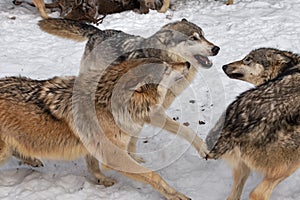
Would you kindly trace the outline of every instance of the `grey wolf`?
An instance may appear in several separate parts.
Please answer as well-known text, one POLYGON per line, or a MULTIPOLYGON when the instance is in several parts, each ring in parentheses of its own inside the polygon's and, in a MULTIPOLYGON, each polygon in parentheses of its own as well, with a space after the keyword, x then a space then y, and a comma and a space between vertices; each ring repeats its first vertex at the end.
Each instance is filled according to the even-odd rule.
POLYGON ((229 162, 232 167, 234 182, 228 200, 236 200, 240 199, 243 188, 251 170, 257 171, 264 175, 263 179, 250 195, 250 200, 268 200, 274 188, 282 181, 288 177, 300 167, 300 86, 300 56, 291 52, 268 48, 261 48, 252 51, 242 59, 223 66, 224 71, 229 77, 246 81, 254 84, 256 87, 243 93, 232 103, 228 107, 226 111, 215 126, 210 132, 206 140, 210 152, 208 158, 218 159, 220 158, 229 162))
MULTIPOLYGON (((107 177, 100 171, 98 161, 107 168, 116 170, 128 177, 149 184, 168 199, 180 199, 185 200, 190 199, 178 192, 166 183, 157 173, 142 166, 127 152, 134 133, 126 132, 126 128, 130 130, 140 129, 143 123, 154 123, 165 120, 165 115, 159 109, 169 85, 183 78, 190 68, 190 62, 168 64, 157 59, 135 59, 129 61, 125 61, 117 65, 108 67, 100 76, 94 72, 89 74, 88 82, 79 82, 85 79, 75 80, 81 77, 57 77, 47 80, 34 80, 22 77, 9 77, 0 79, 0 113, 1 118, 0 129, 0 159, 2 163, 13 155, 34 166, 43 164, 39 159, 71 160, 82 156, 86 158, 88 170, 98 179, 99 184, 110 186, 114 184, 114 180, 107 177), (79 126, 73 123, 82 123, 86 129, 90 129, 88 120, 93 120, 92 118, 84 119, 79 122, 73 122, 77 119, 73 110, 72 102, 90 98, 90 82, 94 83, 97 88, 93 96, 96 119, 102 129, 95 144, 90 143, 87 150, 84 140, 88 140, 93 135, 86 135, 79 137, 76 131, 79 126), (101 159, 97 159, 89 152, 99 152, 101 159), (79 84, 81 90, 76 90, 76 84, 79 84), (155 115, 156 111, 160 115, 155 115), (115 94, 118 98, 114 99, 115 94), (84 93, 75 93, 79 91, 84 93)), ((171 125, 185 130, 190 130, 174 121, 171 125)), ((85 114, 90 114, 88 109, 85 114)))
MULTIPOLYGON (((198 65, 208 68, 213 65, 207 57, 217 55, 220 48, 204 38, 202 29, 193 23, 189 22, 185 19, 165 25, 157 32, 148 38, 144 38, 132 35, 116 30, 101 30, 93 26, 74 21, 59 19, 48 19, 39 21, 40 28, 47 32, 62 37, 82 41, 88 39, 83 57, 81 63, 81 69, 84 71, 104 69, 111 64, 116 64, 123 61, 138 58, 146 58, 153 57, 170 63, 175 62, 185 62, 186 60, 194 62, 185 77, 175 83, 169 88, 162 104, 163 109, 168 108, 177 96, 181 94, 184 89, 189 86, 196 76, 198 65)), ((194 146, 198 153, 202 147, 202 141, 194 132, 188 131, 183 131, 180 135, 194 146)), ((177 134, 179 126, 172 126, 173 120, 168 116, 163 127, 172 133, 177 134)), ((132 149, 135 149, 136 140, 131 142, 132 149)), ((152 123, 152 125, 161 127, 161 125, 152 123)), ((79 135, 84 135, 87 133, 79 133, 79 135)))
MULTIPOLYGON (((165 13, 170 6, 171 2, 171 0, 163 0, 163 5, 162 5, 160 10, 158 11, 160 12, 165 13)), ((233 4, 233 0, 227 0, 226 4, 229 5, 233 4)))

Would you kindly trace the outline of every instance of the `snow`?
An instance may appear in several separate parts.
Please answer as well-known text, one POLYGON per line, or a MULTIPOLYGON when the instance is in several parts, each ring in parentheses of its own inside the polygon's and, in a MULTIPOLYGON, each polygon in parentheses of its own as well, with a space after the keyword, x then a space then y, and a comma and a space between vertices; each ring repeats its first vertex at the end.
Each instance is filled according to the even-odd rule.
MULTIPOLYGON (((253 86, 245 82, 228 79, 220 67, 225 64, 241 58, 254 48, 263 47, 272 47, 300 53, 300 0, 235 0, 235 4, 230 6, 224 5, 224 1, 204 0, 174 0, 175 10, 163 14, 152 11, 146 15, 139 15, 131 11, 107 16, 98 27, 102 29, 118 29, 128 33, 147 37, 155 32, 162 26, 167 23, 185 18, 197 24, 204 30, 206 38, 222 48, 217 56, 212 58, 214 65, 210 70, 201 70, 197 78, 193 83, 173 104, 168 111, 171 117, 178 117, 180 122, 189 122, 190 126, 198 133, 200 137, 204 138, 220 114, 238 94, 253 86), (198 120, 204 121, 205 125, 199 125, 198 120), (195 99, 195 104, 189 101, 195 99)), ((149 186, 127 178, 113 171, 105 171, 105 174, 116 179, 117 183, 113 186, 108 188, 94 184, 92 178, 88 173, 83 159, 72 161, 44 161, 44 167, 35 169, 19 164, 16 159, 12 159, 1 167, 0 174, 0 198, 4 200, 23 199, 35 200, 70 199, 74 200, 113 199, 123 200, 136 199, 145 199, 149 200, 164 199, 161 195, 149 186)), ((0 7, 0 76, 20 75, 38 79, 43 79, 55 76, 76 75, 79 70, 79 65, 85 44, 59 38, 43 32, 38 28, 37 23, 40 18, 35 8, 27 6, 14 6, 11 0, 1 0, 0 7)), ((230 191, 232 183, 231 169, 222 161, 207 161, 200 159, 196 152, 186 142, 147 125, 143 130, 138 146, 138 151, 146 161, 145 166, 157 170, 168 183, 179 191, 195 200, 212 200, 225 199, 230 191)), ((280 184, 274 191, 271 200, 298 200, 300 195, 300 172, 298 171, 280 184)), ((248 180, 241 199, 248 199, 249 193, 261 179, 260 175, 253 173, 248 180)), ((56 17, 57 12, 50 15, 56 17)))

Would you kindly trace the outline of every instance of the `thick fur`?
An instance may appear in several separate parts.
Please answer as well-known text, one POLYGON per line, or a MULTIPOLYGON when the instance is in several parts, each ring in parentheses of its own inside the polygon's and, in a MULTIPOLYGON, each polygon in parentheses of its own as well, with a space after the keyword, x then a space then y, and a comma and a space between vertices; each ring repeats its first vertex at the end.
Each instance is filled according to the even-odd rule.
MULTIPOLYGON (((208 60, 207 56, 212 56, 217 54, 220 48, 216 46, 204 38, 202 29, 196 25, 184 19, 183 20, 171 23, 164 26, 155 34, 148 38, 144 38, 132 35, 116 30, 101 30, 93 26, 69 20, 53 19, 39 21, 40 28, 47 32, 61 37, 78 40, 82 41, 88 39, 85 51, 81 63, 81 69, 83 74, 91 70, 100 70, 114 63, 118 63, 127 60, 138 58, 147 58, 151 57, 160 59, 167 62, 184 62, 191 59, 193 62, 189 72, 185 75, 184 79, 177 81, 169 88, 163 102, 163 109, 168 108, 177 96, 181 94, 184 89, 189 86, 196 76, 198 66, 209 67, 213 64, 208 60)), ((195 147, 198 152, 203 153, 201 150, 202 146, 202 141, 194 132, 188 131, 180 131, 181 136, 195 147)), ((173 120, 168 116, 164 126, 168 131, 177 134, 179 126, 175 126, 171 125, 173 120)), ((136 140, 131 142, 131 149, 135 150, 135 144, 136 140)), ((156 125, 153 121, 152 125, 161 126, 159 120, 156 125)), ((78 135, 83 137, 85 133, 78 133, 78 135)))
MULTIPOLYGON (((167 11, 171 4, 171 0, 163 0, 163 4, 160 10, 158 11, 164 13, 167 11)), ((235 0, 227 0, 226 4, 229 5, 233 4, 233 1, 235 0)))
MULTIPOLYGON (((176 63, 166 64, 157 59, 140 59, 122 62, 118 65, 110 67, 100 74, 95 71, 89 73, 87 77, 57 77, 47 80, 36 80, 20 77, 11 77, 0 79, 0 114, 1 118, 0 131, 0 160, 4 161, 13 155, 21 159, 26 163, 36 166, 43 164, 37 159, 50 159, 69 160, 84 156, 86 160, 88 169, 98 179, 100 184, 107 186, 114 184, 114 180, 104 176, 97 165, 99 160, 105 167, 116 170, 123 174, 136 180, 148 183, 168 199, 181 199, 185 200, 189 198, 181 194, 170 186, 156 173, 142 166, 133 157, 135 152, 129 152, 133 155, 128 154, 131 138, 135 137, 134 132, 125 132, 129 130, 137 130, 138 134, 144 123, 156 123, 168 120, 163 111, 159 109, 166 93, 168 85, 183 78, 190 67, 190 63, 176 63), (86 129, 86 135, 77 136, 82 127, 86 129), (99 129, 90 126, 96 118, 99 129), (85 107, 80 110, 76 110, 76 102, 85 107), (78 122, 76 114, 81 117, 78 122), (91 116, 94 109, 95 116, 91 116), (95 104, 90 104, 92 99, 95 104), (99 159, 94 158, 94 153, 99 159), (91 133, 97 133, 94 137, 91 133), (91 132, 87 129, 93 129, 91 132)), ((185 131, 193 131, 173 121, 170 126, 185 131)))
MULTIPOLYGON (((48 19, 49 17, 46 11, 46 8, 53 9, 58 9, 61 13, 61 17, 74 20, 97 23, 103 18, 99 18, 99 15, 105 15, 115 13, 119 13, 123 11, 132 10, 138 13, 144 14, 148 13, 150 9, 160 10, 162 3, 160 0, 85 0, 81 1, 77 0, 57 0, 52 3, 45 4, 44 0, 32 0, 34 5, 38 10, 42 18, 48 19)), ((21 0, 14 0, 14 4, 18 5, 24 2, 21 0)))
POLYGON ((229 77, 236 78, 255 84, 257 87, 249 90, 243 93, 232 103, 228 107, 226 111, 216 126, 208 135, 207 142, 210 150, 209 157, 216 159, 221 158, 227 160, 232 166, 233 170, 234 182, 231 193, 227 200, 236 200, 240 199, 243 187, 248 177, 251 170, 257 170, 265 176, 261 183, 250 193, 250 200, 265 200, 269 199, 274 188, 283 180, 292 174, 300 165, 300 86, 300 56, 290 52, 267 48, 261 48, 251 52, 243 59, 224 66, 223 68, 229 77))
POLYGON ((208 60, 207 56, 213 56, 218 54, 220 48, 216 46, 204 38, 202 29, 196 25, 184 19, 164 26, 157 32, 149 38, 143 38, 138 36, 130 35, 121 31, 113 30, 101 30, 93 26, 78 22, 68 20, 56 19, 49 19, 39 21, 40 28, 47 32, 62 37, 82 41, 88 39, 84 54, 81 63, 82 70, 99 69, 104 68, 112 63, 118 63, 123 60, 152 57, 160 59, 167 62, 184 62, 187 60, 193 63, 189 72, 185 77, 185 80, 176 83, 171 88, 164 103, 165 108, 169 107, 177 95, 179 95, 194 79, 197 74, 197 70, 198 66, 209 67, 213 64, 208 60))

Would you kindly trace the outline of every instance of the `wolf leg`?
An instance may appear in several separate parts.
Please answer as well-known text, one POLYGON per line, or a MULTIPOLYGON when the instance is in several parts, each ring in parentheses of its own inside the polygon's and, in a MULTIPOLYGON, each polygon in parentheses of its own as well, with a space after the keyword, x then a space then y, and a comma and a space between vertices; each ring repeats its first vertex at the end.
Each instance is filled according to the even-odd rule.
MULTIPOLYGON (((245 163, 241 161, 237 161, 237 163, 230 163, 234 166, 232 166, 233 170, 233 175, 234 181, 231 192, 227 200, 239 200, 241 196, 243 188, 247 179, 248 178, 250 173, 250 169, 249 167, 245 165, 245 163)), ((234 161, 235 160, 231 161, 234 162, 234 161)))
POLYGON ((154 126, 162 128, 174 134, 177 134, 184 139, 190 143, 197 151, 200 155, 201 157, 205 158, 208 153, 208 151, 206 145, 203 140, 199 137, 197 135, 192 129, 177 122, 171 119, 171 118, 166 115, 164 110, 161 106, 157 105, 159 106, 153 106, 151 109, 151 119, 150 124, 154 126))
POLYGON ((1 138, 0 140, 0 164, 4 164, 12 155, 12 153, 10 149, 1 138))
POLYGON ((159 12, 164 13, 165 13, 170 6, 170 1, 172 0, 164 0, 163 3, 163 5, 159 11, 159 12))
POLYGON ((276 172, 272 174, 267 174, 259 185, 251 192, 250 196, 250 200, 269 200, 272 192, 277 185, 282 181, 288 177, 293 173, 299 168, 299 162, 298 165, 288 166, 284 166, 284 169, 285 169, 283 173, 278 174, 278 172, 282 171, 283 169, 280 169, 280 166, 277 166, 277 168, 278 169, 272 170, 276 172))
POLYGON ((104 186, 107 187, 114 185, 115 181, 115 180, 107 177, 100 171, 99 162, 99 161, 91 155, 87 155, 85 158, 88 170, 98 181, 99 184, 104 186))
POLYGON ((166 199, 171 200, 189 200, 191 199, 182 194, 178 192, 164 181, 161 176, 157 173, 146 168, 142 166, 138 163, 125 151, 118 151, 117 158, 113 158, 112 155, 108 155, 105 157, 109 157, 112 159, 107 159, 107 162, 104 164, 106 168, 110 169, 115 170, 124 175, 137 181, 149 184, 155 189, 163 195, 166 199))
POLYGON ((49 18, 47 14, 46 15, 46 10, 44 1, 42 0, 33 0, 34 5, 36 6, 40 14, 43 18, 47 19, 49 18))
POLYGON ((178 192, 164 181, 161 176, 157 173, 141 165, 130 156, 127 151, 131 138, 130 134, 125 133, 118 128, 116 124, 107 124, 103 123, 103 132, 108 136, 114 136, 112 137, 107 137, 103 136, 102 139, 103 139, 101 149, 100 148, 101 155, 101 159, 102 165, 106 168, 114 170, 124 175, 140 182, 146 183, 150 185, 159 192, 167 199, 172 200, 189 200, 189 198, 182 194, 178 192))
POLYGON ((226 3, 226 5, 232 5, 234 0, 228 0, 226 3))

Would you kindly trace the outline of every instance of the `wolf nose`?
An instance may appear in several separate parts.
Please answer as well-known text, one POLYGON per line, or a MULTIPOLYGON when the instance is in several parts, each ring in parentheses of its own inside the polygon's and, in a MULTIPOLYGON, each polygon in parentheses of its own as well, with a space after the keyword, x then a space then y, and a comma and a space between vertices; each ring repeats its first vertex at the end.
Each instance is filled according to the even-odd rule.
POLYGON ((220 49, 220 47, 216 46, 214 46, 211 51, 212 51, 212 52, 214 56, 217 55, 220 49))
POLYGON ((187 61, 186 63, 185 61, 185 63, 187 67, 187 69, 190 69, 191 64, 189 64, 191 63, 187 61))
POLYGON ((223 65, 222 67, 223 71, 226 71, 228 67, 228 65, 223 65))

